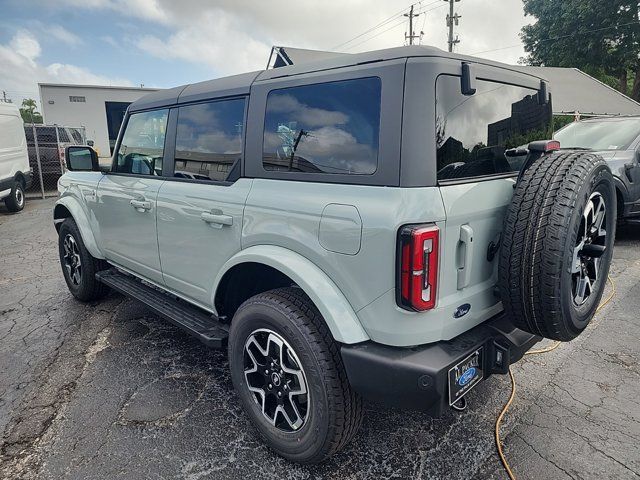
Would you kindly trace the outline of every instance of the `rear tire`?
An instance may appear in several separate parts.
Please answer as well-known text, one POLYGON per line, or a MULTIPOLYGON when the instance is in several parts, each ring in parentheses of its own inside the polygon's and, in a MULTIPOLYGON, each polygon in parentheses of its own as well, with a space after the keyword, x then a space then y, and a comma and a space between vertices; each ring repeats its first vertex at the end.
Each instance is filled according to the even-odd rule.
POLYGON ((296 288, 279 288, 254 296, 242 304, 236 313, 231 324, 229 340, 229 357, 232 380, 245 411, 260 434, 271 449, 288 460, 309 464, 321 462, 343 448, 357 432, 362 420, 362 399, 350 388, 339 350, 318 310, 303 292, 296 288), (287 364, 282 378, 278 360, 279 348, 289 352, 281 363, 287 364), (277 411, 280 405, 289 413, 287 417, 277 411), (306 383, 307 395, 296 393, 305 390, 299 386, 306 383), (260 349, 274 354, 268 358, 260 349), (281 387, 283 380, 290 388, 281 387), (297 403, 294 411, 290 402, 297 403))
POLYGON ((109 288, 95 279, 95 273, 108 268, 108 264, 104 261, 94 258, 85 247, 80 232, 73 218, 66 218, 59 229, 59 256, 64 277, 68 287, 73 296, 80 301, 87 302, 102 298, 109 292, 109 288))
POLYGON ((10 212, 14 213, 23 210, 25 203, 25 198, 24 189, 23 185, 21 181, 16 181, 13 186, 9 195, 4 199, 6 207, 10 212))
POLYGON ((567 341, 574 339, 586 328, 595 313, 604 291, 611 261, 616 227, 616 196, 613 176, 605 161, 599 156, 583 152, 558 152, 541 158, 525 171, 515 190, 514 196, 505 216, 499 265, 499 282, 501 297, 506 313, 520 329, 554 340, 567 341))

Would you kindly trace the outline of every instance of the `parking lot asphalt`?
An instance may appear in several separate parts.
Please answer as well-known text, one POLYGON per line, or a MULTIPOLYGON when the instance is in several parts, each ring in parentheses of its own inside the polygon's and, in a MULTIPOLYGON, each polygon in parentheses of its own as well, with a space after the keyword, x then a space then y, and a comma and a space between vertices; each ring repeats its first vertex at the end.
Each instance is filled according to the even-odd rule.
MULTIPOLYGON (((344 451, 320 466, 309 467, 293 465, 273 454, 262 444, 242 412, 231 385, 225 352, 213 351, 154 316, 141 305, 113 293, 100 303, 84 305, 74 300, 67 290, 58 264, 56 234, 50 218, 54 199, 29 201, 25 210, 13 216, 0 206, 0 479, 159 479, 404 478, 507 478, 496 453, 493 435, 494 421, 510 393, 509 376, 494 376, 469 393, 469 408, 464 413, 448 412, 440 419, 368 403, 361 433, 344 451)), ((620 229, 611 273, 617 293, 580 338, 547 354, 526 357, 513 367, 517 383, 517 397, 502 426, 505 453, 518 479, 608 478, 631 479, 640 477, 640 227, 620 229)))

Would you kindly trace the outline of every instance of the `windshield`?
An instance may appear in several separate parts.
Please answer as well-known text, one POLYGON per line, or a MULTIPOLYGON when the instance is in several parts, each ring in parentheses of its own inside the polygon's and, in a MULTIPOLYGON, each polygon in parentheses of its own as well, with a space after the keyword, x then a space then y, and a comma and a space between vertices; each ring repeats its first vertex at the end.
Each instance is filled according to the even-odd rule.
POLYGON ((596 150, 624 150, 628 148, 633 141, 640 133, 640 118, 626 118, 613 120, 575 122, 568 125, 557 132, 553 137, 560 142, 562 148, 581 147, 596 150))

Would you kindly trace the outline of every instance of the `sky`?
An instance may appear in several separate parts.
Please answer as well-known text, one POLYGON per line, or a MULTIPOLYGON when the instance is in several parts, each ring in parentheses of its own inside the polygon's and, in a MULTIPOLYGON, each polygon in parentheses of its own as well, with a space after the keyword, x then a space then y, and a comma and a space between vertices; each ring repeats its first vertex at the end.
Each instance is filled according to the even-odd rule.
MULTIPOLYGON (((352 53, 404 45, 407 20, 402 14, 413 0, 288 0, 0 0, 0 96, 3 90, 16 104, 29 97, 39 101, 37 82, 157 87, 164 88, 265 68, 272 44, 352 53)), ((454 5, 461 18, 455 30, 461 40, 455 51, 515 64, 524 54, 519 35, 521 27, 532 20, 524 17, 521 0, 461 0, 454 5)), ((421 0, 413 9, 421 15, 413 20, 415 33, 425 32, 420 43, 446 49, 448 3, 444 0, 421 0)))

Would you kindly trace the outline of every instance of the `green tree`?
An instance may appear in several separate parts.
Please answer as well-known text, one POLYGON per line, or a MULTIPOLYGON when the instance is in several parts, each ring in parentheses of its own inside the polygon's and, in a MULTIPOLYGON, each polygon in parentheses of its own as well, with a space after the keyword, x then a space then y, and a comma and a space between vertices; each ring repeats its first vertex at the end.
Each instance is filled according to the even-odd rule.
POLYGON ((22 104, 20 111, 22 118, 25 123, 36 123, 43 124, 43 118, 41 114, 37 110, 37 105, 35 100, 28 98, 30 99, 23 99, 22 104))
POLYGON ((567 67, 576 67, 640 101, 640 37, 639 0, 523 0, 525 15, 535 17, 536 23, 523 27, 521 35, 527 55, 522 61, 532 65, 567 67))

